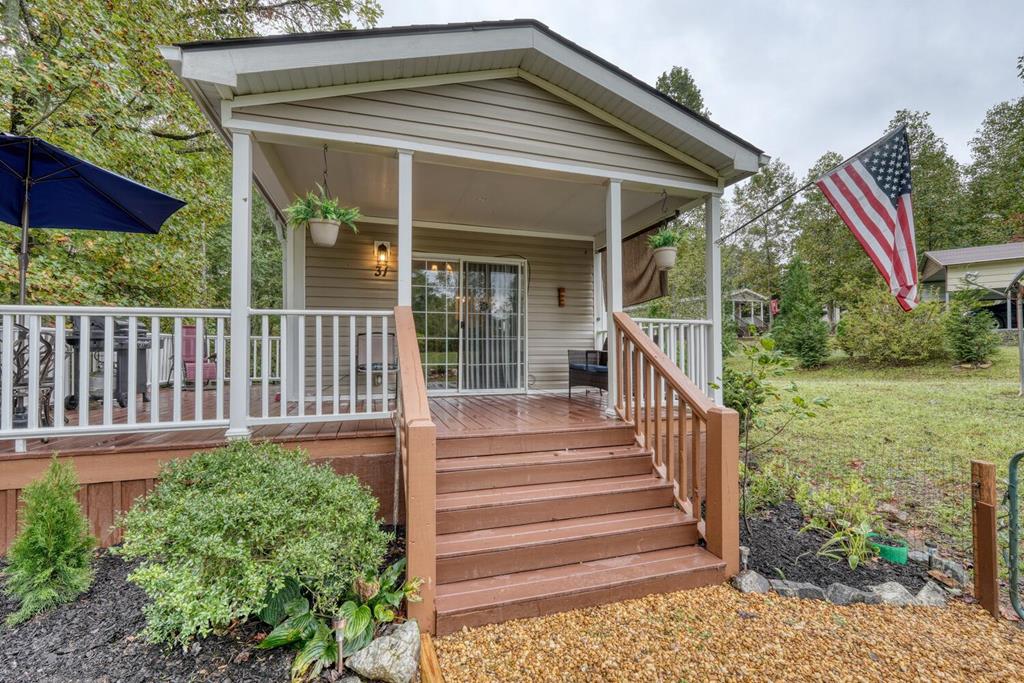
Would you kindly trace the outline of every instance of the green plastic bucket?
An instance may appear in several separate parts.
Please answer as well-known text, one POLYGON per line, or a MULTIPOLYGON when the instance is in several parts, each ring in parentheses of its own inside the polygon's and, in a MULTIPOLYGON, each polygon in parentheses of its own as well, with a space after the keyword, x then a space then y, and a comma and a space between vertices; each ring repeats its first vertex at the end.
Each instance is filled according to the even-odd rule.
POLYGON ((892 563, 902 565, 907 564, 908 558, 908 546, 905 540, 882 536, 876 533, 871 533, 868 537, 868 542, 870 546, 876 550, 881 558, 892 563))

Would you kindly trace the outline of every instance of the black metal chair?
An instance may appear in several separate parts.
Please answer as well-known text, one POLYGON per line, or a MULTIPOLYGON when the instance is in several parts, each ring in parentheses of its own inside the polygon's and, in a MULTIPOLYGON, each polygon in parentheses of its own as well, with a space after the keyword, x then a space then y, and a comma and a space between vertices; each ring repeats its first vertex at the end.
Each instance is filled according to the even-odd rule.
MULTIPOLYGON (((29 392, 29 365, 30 349, 28 328, 18 323, 13 323, 12 372, 13 424, 17 427, 27 427, 29 392)), ((54 361, 54 332, 42 329, 39 334, 39 389, 37 398, 39 421, 40 426, 52 426, 53 420, 54 361)))
POLYGON ((573 386, 584 386, 598 389, 603 392, 608 390, 608 363, 607 340, 601 350, 568 350, 569 379, 569 396, 571 399, 573 386))

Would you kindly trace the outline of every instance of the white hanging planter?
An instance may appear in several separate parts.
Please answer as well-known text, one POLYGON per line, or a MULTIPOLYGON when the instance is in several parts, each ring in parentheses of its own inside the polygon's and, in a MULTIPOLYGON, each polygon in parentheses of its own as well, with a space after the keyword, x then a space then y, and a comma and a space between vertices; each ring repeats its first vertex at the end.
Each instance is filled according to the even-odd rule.
POLYGON ((315 219, 308 222, 309 229, 312 240, 315 245, 325 247, 330 247, 334 245, 338 236, 340 226, 340 222, 335 220, 315 219))
POLYGON ((672 268, 675 264, 677 257, 677 247, 662 247, 653 250, 654 260, 655 264, 659 270, 667 270, 672 268))

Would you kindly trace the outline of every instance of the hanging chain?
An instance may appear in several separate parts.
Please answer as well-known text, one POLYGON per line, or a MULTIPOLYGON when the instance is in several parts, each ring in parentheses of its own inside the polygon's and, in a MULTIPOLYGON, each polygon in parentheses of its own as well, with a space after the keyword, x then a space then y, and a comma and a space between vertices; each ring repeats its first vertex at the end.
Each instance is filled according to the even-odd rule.
POLYGON ((325 196, 329 197, 332 196, 328 184, 328 175, 327 154, 328 148, 325 143, 323 146, 323 171, 322 175, 323 179, 323 188, 325 196))

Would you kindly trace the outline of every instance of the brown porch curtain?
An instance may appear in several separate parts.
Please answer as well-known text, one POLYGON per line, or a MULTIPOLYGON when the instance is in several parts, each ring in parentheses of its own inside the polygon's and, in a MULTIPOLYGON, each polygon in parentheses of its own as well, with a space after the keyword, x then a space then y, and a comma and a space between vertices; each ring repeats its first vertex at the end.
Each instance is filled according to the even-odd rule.
MULTIPOLYGON (((658 270, 654 265, 653 252, 648 246, 647 237, 659 227, 660 223, 622 240, 623 266, 623 306, 627 307, 641 304, 666 295, 667 291, 667 272, 658 270)), ((607 278, 607 252, 605 248, 602 252, 602 271, 607 278)))

